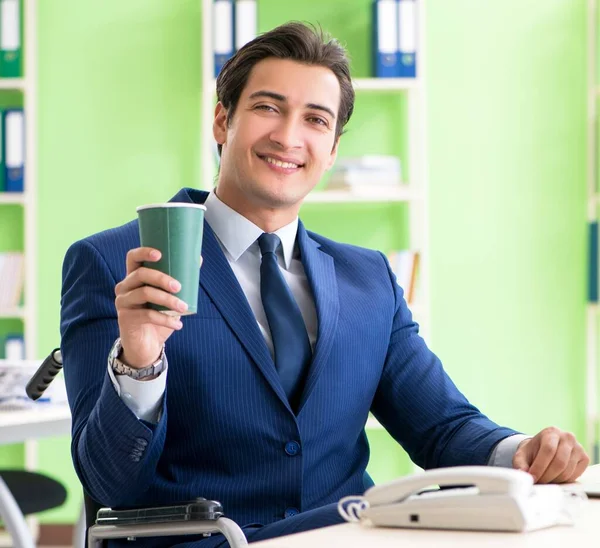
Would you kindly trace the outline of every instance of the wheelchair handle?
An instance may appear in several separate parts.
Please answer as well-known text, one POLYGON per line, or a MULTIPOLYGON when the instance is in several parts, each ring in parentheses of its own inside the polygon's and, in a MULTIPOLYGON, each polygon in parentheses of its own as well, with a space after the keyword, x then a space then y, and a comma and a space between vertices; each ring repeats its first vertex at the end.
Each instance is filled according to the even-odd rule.
POLYGON ((44 392, 52 382, 54 378, 62 369, 62 356, 59 348, 55 348, 51 353, 42 363, 36 372, 27 384, 26 389, 27 396, 32 400, 36 400, 41 397, 44 392))

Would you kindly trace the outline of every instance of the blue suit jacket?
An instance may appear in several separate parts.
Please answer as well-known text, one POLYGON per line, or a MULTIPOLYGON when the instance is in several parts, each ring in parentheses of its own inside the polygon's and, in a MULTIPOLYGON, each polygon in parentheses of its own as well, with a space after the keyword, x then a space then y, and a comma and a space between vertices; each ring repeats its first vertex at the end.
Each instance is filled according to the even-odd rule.
MULTIPOLYGON (((419 465, 425 468, 485 463, 496 443, 514 432, 493 423, 468 402, 445 373, 438 358, 425 346, 385 257, 378 252, 338 243, 307 231, 300 222, 297 239, 318 314, 318 338, 297 415, 291 412, 271 357, 251 309, 210 227, 206 225, 197 315, 183 317, 183 329, 174 333, 166 343, 169 370, 161 420, 155 425, 138 420, 118 396, 107 373, 107 355, 118 334, 113 288, 125 275, 126 251, 139 246, 138 221, 78 241, 68 251, 64 262, 61 321, 62 351, 69 401, 73 413, 72 452, 76 470, 86 490, 98 501, 109 506, 149 505, 186 500, 201 496, 222 501, 227 515, 242 525, 252 523, 268 524, 295 512, 315 508, 364 491, 363 477, 370 455, 364 427, 370 410, 419 465)), ((184 188, 172 201, 203 203, 207 193, 184 188)))

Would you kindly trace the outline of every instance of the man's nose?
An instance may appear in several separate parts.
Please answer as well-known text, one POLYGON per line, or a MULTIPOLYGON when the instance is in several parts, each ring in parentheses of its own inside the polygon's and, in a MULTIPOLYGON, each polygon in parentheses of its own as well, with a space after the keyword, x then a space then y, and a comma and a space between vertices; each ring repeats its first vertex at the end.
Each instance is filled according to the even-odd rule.
POLYGON ((271 141, 277 144, 282 149, 293 149, 302 147, 302 130, 300 121, 288 116, 287 118, 281 120, 279 124, 274 128, 270 135, 271 141))

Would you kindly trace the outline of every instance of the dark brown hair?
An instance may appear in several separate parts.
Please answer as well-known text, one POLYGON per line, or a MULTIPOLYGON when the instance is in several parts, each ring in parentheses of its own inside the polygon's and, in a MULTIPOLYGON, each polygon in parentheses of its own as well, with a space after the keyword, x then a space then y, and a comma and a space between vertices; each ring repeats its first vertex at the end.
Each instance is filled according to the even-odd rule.
MULTIPOLYGON (((245 45, 225 63, 216 81, 217 98, 227 111, 227 123, 229 124, 234 114, 241 95, 254 65, 264 59, 271 57, 296 61, 301 63, 329 68, 335 75, 339 81, 341 93, 335 135, 336 142, 353 113, 355 96, 350 74, 349 61, 345 50, 338 41, 332 38, 321 30, 300 22, 289 22, 260 35, 245 45)), ((218 148, 220 155, 222 147, 219 143, 218 148)))

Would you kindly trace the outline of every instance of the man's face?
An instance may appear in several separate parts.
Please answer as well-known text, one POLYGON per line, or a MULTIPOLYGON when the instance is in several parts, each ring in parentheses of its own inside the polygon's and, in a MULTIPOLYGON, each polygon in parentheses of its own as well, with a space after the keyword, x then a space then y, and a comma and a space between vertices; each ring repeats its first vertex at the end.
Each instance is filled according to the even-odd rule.
POLYGON ((288 210, 296 216, 302 200, 319 181, 325 171, 333 165, 337 151, 335 131, 340 100, 340 86, 335 74, 327 68, 306 65, 290 60, 267 58, 258 63, 253 67, 228 128, 226 121, 227 113, 219 103, 216 109, 213 128, 215 139, 223 145, 217 194, 229 205, 240 212, 253 207, 264 210, 288 210))

